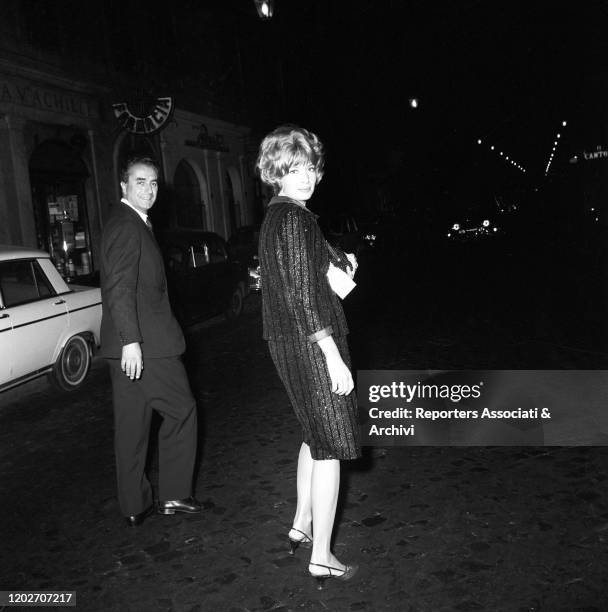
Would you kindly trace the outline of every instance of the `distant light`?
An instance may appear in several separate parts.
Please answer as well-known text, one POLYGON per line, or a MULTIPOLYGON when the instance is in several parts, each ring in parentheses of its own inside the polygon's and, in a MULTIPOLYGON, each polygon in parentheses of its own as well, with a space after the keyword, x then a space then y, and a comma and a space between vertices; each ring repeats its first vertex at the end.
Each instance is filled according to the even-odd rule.
POLYGON ((458 231, 460 229, 460 225, 457 223, 455 223, 452 227, 452 228, 454 231, 458 231))
POLYGON ((271 19, 273 15, 274 6, 274 0, 253 0, 259 17, 263 20, 267 20, 271 19))
POLYGON ((503 152, 501 150, 500 155, 503 156, 503 152))
POLYGON ((560 138, 561 136, 561 135, 559 132, 557 135, 558 140, 560 138))
POLYGON ((492 151, 493 150, 494 150, 495 147, 493 145, 490 147, 492 151))
POLYGON ((562 123, 562 127, 563 126, 565 127, 567 124, 566 120, 565 122, 564 120, 562 123))
POLYGON ((416 98, 410 98, 409 100, 409 104, 411 108, 418 108, 419 104, 419 100, 416 98))
POLYGON ((487 220, 484 220, 482 224, 484 228, 485 227, 488 227, 490 224, 489 220, 485 219, 487 220))
POLYGON ((478 139, 477 142, 477 144, 482 144, 482 140, 480 139, 478 139))

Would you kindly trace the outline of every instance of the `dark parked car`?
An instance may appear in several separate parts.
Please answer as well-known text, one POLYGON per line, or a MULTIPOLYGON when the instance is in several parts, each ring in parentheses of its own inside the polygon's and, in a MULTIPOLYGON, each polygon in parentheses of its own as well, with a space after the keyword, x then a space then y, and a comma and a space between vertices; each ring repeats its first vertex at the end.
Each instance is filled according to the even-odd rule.
POLYGON ((258 246, 260 225, 247 225, 239 228, 231 235, 228 241, 229 246, 236 259, 245 263, 249 263, 253 257, 257 255, 258 251, 258 246))
POLYGON ((258 255, 258 246, 260 225, 247 225, 239 228, 231 235, 228 241, 229 248, 237 261, 247 266, 249 280, 248 280, 250 291, 260 291, 261 287, 260 269, 258 255))
POLYGON ((179 320, 184 324, 211 317, 223 312, 230 319, 238 317, 242 311, 244 298, 249 294, 247 266, 237 261, 231 254, 224 239, 215 233, 195 230, 175 230, 157 235, 165 261, 172 305, 179 320))

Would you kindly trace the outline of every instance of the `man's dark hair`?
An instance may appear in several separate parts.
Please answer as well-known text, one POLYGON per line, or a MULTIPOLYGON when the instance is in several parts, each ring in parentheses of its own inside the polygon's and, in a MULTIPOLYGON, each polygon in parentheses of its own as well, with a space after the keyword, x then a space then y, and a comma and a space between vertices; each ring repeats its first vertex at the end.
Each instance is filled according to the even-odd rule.
POLYGON ((160 173, 160 169, 157 163, 153 158, 146 156, 139 155, 135 155, 128 158, 124 164, 121 170, 120 175, 120 183, 127 183, 129 175, 130 169, 135 165, 139 164, 148 166, 154 168, 158 177, 160 173))

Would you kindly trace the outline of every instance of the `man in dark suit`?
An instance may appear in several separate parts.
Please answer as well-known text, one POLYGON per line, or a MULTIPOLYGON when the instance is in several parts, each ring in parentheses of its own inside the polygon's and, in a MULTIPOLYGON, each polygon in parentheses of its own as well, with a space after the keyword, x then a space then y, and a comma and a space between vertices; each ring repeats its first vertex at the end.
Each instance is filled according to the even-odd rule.
POLYGON ((196 452, 197 432, 196 406, 181 358, 185 345, 183 334, 170 308, 163 260, 147 216, 156 199, 158 190, 158 167, 151 158, 139 157, 130 159, 121 175, 122 201, 112 212, 104 229, 101 250, 101 284, 103 311, 101 330, 101 353, 109 361, 113 391, 118 496, 121 510, 130 526, 139 525, 151 511, 153 502, 151 487, 145 473, 145 467, 152 411, 157 411, 163 418, 159 433, 159 468, 158 513, 171 515, 176 512, 197 513, 201 511, 201 504, 192 497, 192 477, 196 452))

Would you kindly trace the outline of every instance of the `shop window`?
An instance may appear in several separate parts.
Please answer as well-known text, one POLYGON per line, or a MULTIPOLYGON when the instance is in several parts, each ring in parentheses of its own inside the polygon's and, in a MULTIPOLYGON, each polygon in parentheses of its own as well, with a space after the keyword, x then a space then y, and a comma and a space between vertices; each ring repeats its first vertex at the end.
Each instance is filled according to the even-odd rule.
POLYGON ((85 184, 89 174, 86 167, 77 153, 66 144, 57 142, 46 142, 38 146, 30 161, 30 172, 33 204, 38 243, 39 248, 49 252, 57 268, 65 278, 70 279, 89 274, 92 270, 90 237, 85 192, 85 184))

